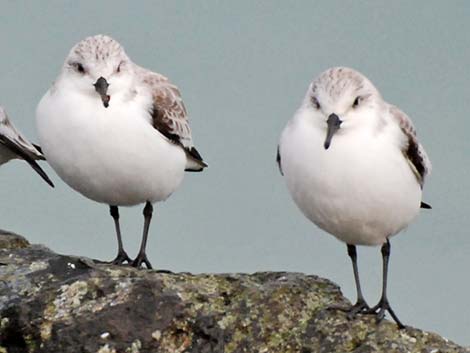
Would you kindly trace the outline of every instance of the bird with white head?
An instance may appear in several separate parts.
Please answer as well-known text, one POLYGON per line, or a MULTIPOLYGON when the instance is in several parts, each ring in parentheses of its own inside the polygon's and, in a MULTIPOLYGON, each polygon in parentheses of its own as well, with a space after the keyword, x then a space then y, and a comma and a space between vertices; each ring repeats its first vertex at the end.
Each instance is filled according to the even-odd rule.
POLYGON ((357 303, 348 310, 351 317, 359 313, 374 313, 380 321, 388 310, 399 326, 403 326, 390 306, 386 292, 390 245, 389 238, 407 227, 419 213, 419 208, 431 208, 421 201, 425 177, 431 172, 431 165, 424 149, 417 139, 415 130, 409 118, 396 107, 384 101, 375 86, 363 75, 355 70, 343 67, 335 67, 327 70, 311 83, 301 106, 282 132, 278 148, 277 161, 291 196, 304 215, 319 227, 347 244, 348 253, 352 260, 357 292, 357 303), (357 264, 356 245, 382 246, 383 264, 383 281, 382 296, 378 304, 371 309, 366 303, 361 289, 357 264))
POLYGON ((110 214, 114 219, 118 243, 118 254, 112 263, 119 264, 128 262, 137 267, 144 265, 152 267, 145 253, 149 226, 155 202, 166 200, 180 185, 185 171, 201 171, 207 166, 193 144, 186 110, 178 88, 162 75, 147 70, 133 63, 117 41, 105 35, 96 35, 83 40, 73 47, 66 59, 59 77, 37 105, 37 126, 44 153, 53 169, 69 186, 90 199, 110 205, 110 214), (118 206, 130 206, 145 203, 144 214, 145 218, 143 236, 139 253, 133 262, 124 250, 120 231, 118 206))

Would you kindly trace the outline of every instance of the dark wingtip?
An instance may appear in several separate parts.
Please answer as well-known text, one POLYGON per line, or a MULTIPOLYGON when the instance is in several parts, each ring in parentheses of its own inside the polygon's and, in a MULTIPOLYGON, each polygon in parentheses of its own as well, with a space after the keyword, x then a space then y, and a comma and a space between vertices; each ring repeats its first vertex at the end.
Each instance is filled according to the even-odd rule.
POLYGON ((206 168, 208 167, 208 164, 201 160, 195 160, 195 161, 199 166, 200 167, 196 169, 194 168, 186 168, 185 171, 188 172, 201 172, 206 168))
POLYGON ((52 187, 54 188, 55 187, 53 183, 48 176, 43 170, 34 160, 26 159, 24 160, 41 176, 44 181, 52 187))
POLYGON ((427 209, 432 209, 432 206, 424 202, 421 202, 420 208, 427 209))
POLYGON ((186 168, 185 171, 192 172, 200 172, 204 170, 204 168, 208 168, 208 164, 203 161, 202 157, 195 147, 190 147, 192 148, 185 148, 185 150, 188 156, 197 164, 198 164, 199 168, 195 169, 196 168, 186 168))
MULTIPOLYGON (((54 185, 50 179, 47 175, 30 155, 24 151, 17 145, 13 142, 7 139, 3 141, 3 142, 9 149, 20 157, 28 163, 43 179, 45 181, 52 187, 54 187, 54 185)), ((40 147, 35 145, 34 147, 39 151, 40 147)), ((36 159, 39 156, 35 155, 36 159)), ((43 156, 42 159, 46 159, 43 156)))
POLYGON ((195 147, 191 147, 188 151, 192 157, 193 156, 196 159, 202 162, 203 162, 202 156, 201 155, 195 147))
POLYGON ((42 154, 43 152, 42 153, 42 149, 39 145, 35 144, 31 144, 35 147, 36 150, 42 154))
POLYGON ((283 173, 281 162, 280 148, 278 144, 276 158, 276 163, 277 161, 279 171, 281 175, 285 175, 283 173))
POLYGON ((42 149, 39 145, 33 144, 32 144, 37 151, 42 155, 38 156, 38 159, 42 160, 46 160, 45 156, 43 154, 42 149))

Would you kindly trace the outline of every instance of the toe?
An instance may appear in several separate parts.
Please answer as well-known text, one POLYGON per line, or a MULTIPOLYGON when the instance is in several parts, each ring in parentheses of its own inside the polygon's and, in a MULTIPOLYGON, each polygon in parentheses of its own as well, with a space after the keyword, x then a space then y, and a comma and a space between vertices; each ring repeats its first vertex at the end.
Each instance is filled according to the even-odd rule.
POLYGON ((135 260, 131 263, 132 266, 138 268, 143 268, 143 265, 144 263, 147 269, 152 269, 152 266, 145 253, 141 254, 142 253, 139 253, 135 260))

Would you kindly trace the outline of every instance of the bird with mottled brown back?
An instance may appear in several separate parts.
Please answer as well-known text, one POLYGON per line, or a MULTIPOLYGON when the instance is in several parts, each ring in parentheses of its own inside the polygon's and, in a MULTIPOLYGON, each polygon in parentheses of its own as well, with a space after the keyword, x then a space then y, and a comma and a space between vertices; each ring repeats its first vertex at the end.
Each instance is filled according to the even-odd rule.
POLYGON ((83 195, 95 201, 108 204, 115 224, 118 246, 118 255, 112 262, 116 264, 131 263, 134 267, 151 266, 145 251, 154 203, 166 200, 180 185, 186 171, 202 171, 207 165, 194 147, 186 109, 179 91, 165 76, 140 67, 132 62, 120 44, 109 36, 97 35, 82 40, 72 48, 55 83, 43 97, 37 108, 37 126, 44 153, 52 167, 67 184, 83 195), (119 220, 118 206, 131 206, 144 203, 144 230, 140 249, 136 258, 132 261, 123 248, 119 220))

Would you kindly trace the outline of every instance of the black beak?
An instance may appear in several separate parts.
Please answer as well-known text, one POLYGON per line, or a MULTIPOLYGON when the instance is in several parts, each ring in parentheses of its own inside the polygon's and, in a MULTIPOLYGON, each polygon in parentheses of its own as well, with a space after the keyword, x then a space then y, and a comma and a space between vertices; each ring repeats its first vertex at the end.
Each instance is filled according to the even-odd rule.
POLYGON ((327 131, 327 135, 324 144, 324 148, 327 149, 329 148, 333 136, 339 129, 342 122, 339 117, 335 114, 334 113, 328 116, 327 123, 328 126, 327 131))
POLYGON ((94 84, 95 89, 96 91, 100 96, 102 100, 104 106, 106 109, 109 105, 110 97, 111 96, 107 95, 107 92, 109 85, 105 78, 104 77, 100 77, 94 84))

